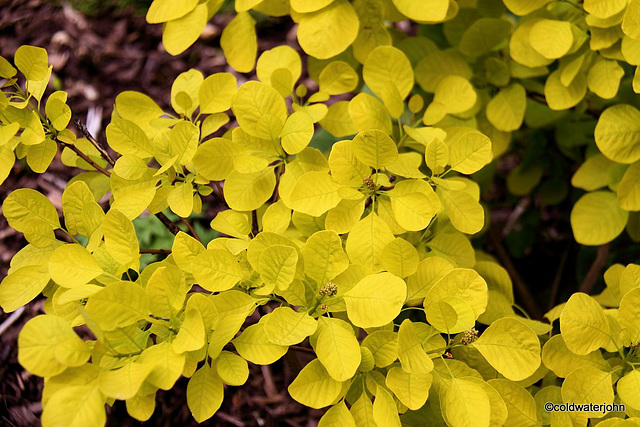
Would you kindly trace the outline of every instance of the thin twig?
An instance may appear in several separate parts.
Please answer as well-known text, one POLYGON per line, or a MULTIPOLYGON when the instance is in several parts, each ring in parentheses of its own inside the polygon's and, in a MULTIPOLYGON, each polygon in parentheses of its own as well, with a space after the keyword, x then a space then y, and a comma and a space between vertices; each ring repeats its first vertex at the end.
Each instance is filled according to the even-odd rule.
POLYGON ((257 211, 253 209, 252 214, 252 230, 251 232, 253 237, 257 236, 258 232, 259 232, 257 215, 257 211))
POLYGON ((115 161, 111 157, 106 148, 91 135, 87 128, 83 123, 76 119, 74 119, 74 123, 79 132, 83 134, 86 139, 99 151, 101 155, 111 166, 115 166, 115 161))
POLYGON ((571 244, 568 244, 567 247, 563 253, 555 276, 552 285, 551 290, 551 294, 549 300, 548 310, 551 310, 555 306, 555 302, 557 299, 558 294, 563 273, 564 269, 570 250, 571 244))
POLYGON ((159 212, 154 215, 168 228, 168 229, 172 234, 176 235, 181 231, 166 215, 161 212, 159 212))
POLYGON ((14 323, 19 319, 23 312, 24 312, 25 308, 23 305, 22 307, 20 307, 7 318, 0 326, 0 336, 14 323))
POLYGON ((184 218, 180 217, 181 222, 185 224, 194 238, 200 243, 202 243, 202 242, 192 225, 184 218))
POLYGON ((599 276, 602 269, 605 265, 608 257, 610 248, 610 244, 608 243, 603 245, 599 246, 595 259, 593 263, 587 273, 579 288, 579 291, 589 294, 593 288, 599 276))
POLYGON ((292 345, 292 346, 289 347, 292 349, 301 352, 307 352, 305 353, 315 354, 315 353, 312 349, 304 347, 292 345))
POLYGON ((91 159, 85 154, 79 150, 76 146, 67 144, 57 139, 55 140, 64 148, 70 148, 73 152, 90 165, 97 171, 108 177, 111 176, 110 172, 100 166, 91 159))
POLYGON ((172 253, 172 251, 168 249, 140 249, 139 253, 142 254, 158 254, 167 255, 172 253))
POLYGON ((510 257, 501 242, 497 234, 500 232, 493 228, 488 234, 489 238, 493 244, 496 251, 496 254, 505 268, 508 272, 515 286, 517 292, 526 310, 527 310, 531 317, 538 320, 542 318, 542 314, 529 290, 528 286, 517 271, 510 257))

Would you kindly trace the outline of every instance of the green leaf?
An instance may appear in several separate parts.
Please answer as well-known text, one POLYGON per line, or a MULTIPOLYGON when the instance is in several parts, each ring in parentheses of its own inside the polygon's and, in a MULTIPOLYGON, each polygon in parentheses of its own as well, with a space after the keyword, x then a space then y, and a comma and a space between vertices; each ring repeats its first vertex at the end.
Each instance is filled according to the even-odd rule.
POLYGON ((403 280, 388 272, 367 275, 347 292, 343 296, 346 305, 348 318, 354 325, 365 328, 383 326, 389 323, 399 314, 406 297, 406 284, 403 280))
POLYGON ((534 331, 523 323, 513 318, 504 318, 497 320, 491 324, 473 344, 473 345, 494 368, 508 379, 515 381, 522 380, 532 375, 538 368, 540 364, 540 343, 534 331))
POLYGON ((326 370, 318 359, 314 359, 303 368, 295 379, 288 387, 288 391, 292 398, 303 405, 318 409, 329 405, 333 403, 339 395, 342 389, 342 383, 333 379, 326 370))
POLYGON ((270 342, 277 345, 288 346, 298 344, 316 331, 317 325, 317 321, 313 318, 304 312, 297 312, 288 307, 279 307, 265 317, 264 330, 270 342))
POLYGON ((628 219, 628 213, 620 208, 615 194, 608 191, 596 191, 598 192, 588 193, 584 195, 577 201, 572 210, 570 218, 572 228, 576 241, 581 244, 588 245, 601 245, 609 242, 613 240, 623 231, 628 219))
POLYGON ((190 379, 187 388, 187 404, 195 420, 200 423, 212 417, 221 406, 224 396, 224 388, 221 380, 214 369, 206 362, 202 367, 198 369, 190 379))

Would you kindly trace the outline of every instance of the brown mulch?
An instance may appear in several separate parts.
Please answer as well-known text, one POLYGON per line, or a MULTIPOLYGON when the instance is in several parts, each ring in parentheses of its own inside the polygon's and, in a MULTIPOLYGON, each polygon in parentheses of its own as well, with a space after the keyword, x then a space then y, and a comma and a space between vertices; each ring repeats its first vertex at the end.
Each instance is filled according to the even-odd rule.
MULTIPOLYGON (((18 47, 27 44, 44 47, 54 68, 50 90, 62 89, 69 93, 68 102, 77 120, 92 123, 97 139, 104 141, 104 126, 108 123, 117 94, 126 90, 136 90, 147 94, 165 109, 170 110, 169 88, 177 75, 194 67, 207 75, 223 71, 233 72, 227 67, 219 45, 220 28, 228 18, 223 16, 217 17, 208 25, 202 38, 184 54, 174 57, 167 54, 161 46, 161 25, 149 26, 142 17, 129 8, 121 11, 112 8, 88 18, 67 5, 60 6, 44 0, 0 0, 0 55, 10 60, 18 47)), ((222 426, 315 426, 322 412, 303 407, 289 397, 285 389, 292 380, 284 360, 267 367, 250 365, 250 378, 243 387, 227 387, 223 404, 217 414, 204 424, 222 426)), ((38 426, 41 413, 42 379, 27 373, 17 361, 17 337, 22 326, 33 316, 43 313, 43 300, 39 299, 28 305, 15 321, 0 333, 0 426, 38 426)), ((108 409, 108 425, 191 426, 197 424, 191 416, 186 403, 186 379, 182 377, 171 391, 158 391, 155 413, 147 423, 141 423, 128 416, 123 401, 108 409)), ((69 170, 56 159, 47 172, 40 175, 33 174, 23 162, 17 162, 10 176, 0 188, 0 204, 12 190, 25 187, 40 190, 60 209, 61 194, 67 182, 76 171, 69 170)), ((6 276, 11 258, 26 243, 20 234, 9 228, 5 218, 0 215, 0 280, 6 276)), ((262 29, 260 50, 268 49, 287 37, 292 23, 285 20, 262 29)), ((0 326, 11 316, 0 311, 0 326)), ((294 355, 303 362, 306 355, 294 355)), ((237 76, 241 82, 250 76, 237 76)))

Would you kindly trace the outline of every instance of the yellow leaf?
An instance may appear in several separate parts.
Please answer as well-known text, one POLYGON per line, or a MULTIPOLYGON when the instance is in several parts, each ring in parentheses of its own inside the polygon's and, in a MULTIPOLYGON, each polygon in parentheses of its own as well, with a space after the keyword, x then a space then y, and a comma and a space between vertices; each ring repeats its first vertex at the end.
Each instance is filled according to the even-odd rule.
POLYGON ((234 386, 240 386, 244 384, 248 378, 249 374, 249 369, 246 361, 241 357, 227 351, 223 351, 218 358, 216 362, 216 371, 222 381, 226 384, 234 386))
POLYGON ((198 95, 200 103, 200 114, 212 114, 226 111, 231 108, 233 98, 238 91, 236 79, 231 73, 217 73, 204 79, 198 91, 198 95))
POLYGON ((360 220, 351 230, 347 238, 346 245, 346 251, 352 263, 366 266, 374 271, 378 271, 382 270, 381 261, 382 252, 385 246, 394 239, 394 237, 387 224, 373 212, 366 217, 360 220))
POLYGON ((621 80, 624 75, 624 69, 614 60, 607 60, 603 59, 596 62, 589 71, 587 78, 588 88, 603 99, 611 99, 617 95, 621 80))
POLYGON ((232 109, 242 130, 253 136, 259 136, 257 128, 258 122, 266 116, 270 116, 279 121, 281 126, 285 121, 287 117, 287 109, 283 98, 277 91, 267 84, 251 81, 242 85, 233 99, 232 109))
POLYGON ((279 307, 267 315, 264 325, 265 332, 271 343, 286 346, 298 344, 316 331, 318 322, 316 320, 304 312, 297 312, 288 307, 279 307))
POLYGON ((536 22, 531 29, 529 35, 531 46, 540 54, 546 58, 551 59, 555 59, 563 57, 569 51, 573 44, 574 39, 570 22, 564 21, 543 19, 536 22))
POLYGON ((130 358, 123 366, 113 370, 102 371, 98 378, 98 383, 100 391, 106 396, 116 399, 123 400, 130 398, 137 394, 144 381, 149 374, 152 368, 150 365, 139 363, 130 358))
POLYGON ((575 106, 583 99, 586 94, 587 88, 587 79, 582 73, 577 75, 570 84, 569 86, 564 86, 561 81, 561 72, 558 69, 549 75, 545 84, 544 91, 545 96, 548 106, 553 110, 564 110, 569 109, 575 106))
POLYGON ((105 237, 105 245, 112 258, 121 264, 126 265, 139 259, 139 244, 135 229, 132 222, 118 210, 112 209, 105 215, 102 225, 102 231, 105 237))
MULTIPOLYGON (((452 75, 443 78, 439 81, 436 87, 433 102, 442 107, 446 114, 455 114, 462 113, 472 108, 475 104, 477 100, 477 95, 473 87, 467 79, 456 75, 452 75)), ((425 113, 427 116, 430 106, 425 113)))
POLYGON ((295 379, 288 387, 288 391, 292 398, 303 405, 318 409, 329 405, 333 403, 339 395, 342 389, 342 383, 332 379, 318 359, 314 359, 303 368, 295 379))
POLYGON ((219 408, 222 403, 224 396, 224 385, 214 369, 206 361, 203 366, 196 371, 190 379, 187 388, 187 404, 195 420, 200 423, 212 417, 219 408))
POLYGON ((532 395, 526 389, 514 382, 504 379, 492 379, 486 382, 491 386, 499 393, 507 407, 508 415, 505 425, 540 425, 541 423, 536 410, 536 403, 532 395))
MULTIPOLYGON (((523 22, 517 27, 511 37, 509 44, 510 56, 516 62, 530 68, 543 67, 553 62, 553 59, 546 58, 533 48, 531 44, 531 34, 533 27, 542 20, 539 18, 535 18, 523 22)), ((550 0, 545 0, 539 7, 541 7, 550 0)), ((539 4, 539 0, 537 0, 532 3, 539 4)), ((524 3, 524 0, 515 0, 524 3)))
POLYGON ((472 309, 476 317, 483 313, 487 304, 487 285, 484 279, 473 270, 463 268, 459 268, 451 271, 432 286, 424 301, 425 309, 428 309, 430 305, 436 303, 440 298, 449 297, 454 297, 459 298, 467 302, 472 309))
POLYGON ((383 326, 389 323, 399 314, 406 297, 406 283, 401 279, 387 272, 383 272, 366 276, 347 292, 343 296, 346 305, 348 317, 354 325, 361 327, 372 327, 383 326))
POLYGON ((98 292, 91 296, 85 307, 86 311, 99 326, 103 331, 110 331, 120 327, 129 326, 146 317, 149 313, 149 302, 145 290, 139 285, 135 283, 123 281, 111 283, 98 292))
POLYGON ((415 329, 414 325, 409 319, 405 319, 400 326, 398 333, 398 358, 404 371, 413 374, 427 374, 432 371, 434 366, 432 361, 425 351, 415 329))
MULTIPOLYGON (((574 369, 565 379, 562 385, 562 397, 565 402, 587 403, 592 402, 598 402, 601 404, 612 404, 614 399, 614 394, 611 379, 611 373, 602 371, 592 367, 587 366, 574 369)), ((584 416, 595 418, 599 418, 605 415, 603 411, 595 411, 591 412, 585 411, 584 416)))
POLYGON ((174 319, 177 313, 182 310, 186 295, 185 281, 181 270, 172 265, 169 265, 155 270, 147 282, 146 291, 149 301, 149 306, 152 313, 158 316, 174 319))
POLYGON ((526 104, 526 93, 524 88, 519 84, 515 83, 505 88, 501 89, 499 93, 488 102, 486 112, 487 118, 496 129, 505 132, 510 132, 519 129, 524 119, 526 104))
POLYGON ((623 402, 636 410, 640 410, 640 372, 634 369, 628 373, 618 381, 616 390, 622 401, 623 402))
POLYGON ((79 244, 68 244, 59 247, 52 253, 49 259, 49 273, 54 281, 61 286, 68 288, 73 288, 86 284, 103 273, 103 269, 87 250, 79 244))
POLYGON ((569 350, 564 341, 562 334, 552 336, 544 345, 542 351, 542 360, 545 366, 560 378, 565 378, 574 370, 579 367, 586 366, 590 366, 602 370, 608 370, 609 366, 603 357, 601 352, 596 351, 583 355, 579 355, 569 350))
POLYGON ((607 344, 610 340, 608 323, 602 308, 593 298, 586 294, 578 292, 573 294, 569 299, 562 312, 560 318, 560 329, 564 340, 568 349, 574 353, 581 355, 585 355, 607 344))
POLYGON ((332 378, 337 381, 346 381, 352 378, 356 373, 361 361, 360 346, 356 338, 350 325, 342 320, 322 317, 320 317, 317 339, 314 346, 315 351, 319 360, 332 378))
POLYGON ((504 318, 497 320, 491 324, 473 344, 473 345, 494 368, 508 379, 515 381, 523 380, 533 374, 538 368, 540 364, 540 343, 534 331, 523 323, 513 318, 504 318))
POLYGON ((346 0, 335 0, 325 8, 302 15, 300 19, 297 34, 299 44, 306 53, 318 59, 327 59, 337 55, 347 49, 354 41, 358 33, 360 23, 352 5, 346 0))
POLYGON ((332 179, 330 175, 322 172, 310 171, 301 176, 297 181, 290 196, 289 207, 298 212, 317 217, 334 207, 340 202, 341 198, 337 191, 342 187, 332 179))
POLYGON ((411 410, 416 410, 422 407, 427 400, 432 381, 432 376, 430 373, 424 374, 412 373, 408 373, 397 367, 392 367, 388 372, 385 383, 398 399, 411 410))
POLYGON ((14 63, 27 80, 34 81, 39 81, 45 78, 48 72, 48 55, 46 50, 40 47, 25 45, 18 48, 15 52, 14 63))
POLYGON ((499 46, 504 40, 510 36, 512 29, 512 24, 503 19, 493 18, 480 18, 471 24, 462 34, 458 48, 464 54, 471 57, 480 57, 490 52, 499 46))
POLYGON ((382 131, 388 135, 392 135, 392 126, 390 117, 383 104, 377 98, 365 93, 359 93, 348 102, 348 112, 352 120, 355 127, 358 131, 367 131, 376 129, 382 131))
POLYGON ((628 3, 627 0, 612 0, 608 1, 594 0, 585 0, 583 6, 584 10, 594 16, 601 19, 606 19, 624 10, 628 3))
POLYGON ((51 377, 60 373, 67 368, 69 361, 75 366, 83 365, 88 359, 90 355, 85 344, 76 334, 69 323, 60 317, 52 315, 39 315, 29 320, 21 330, 18 339, 18 360, 23 367, 33 374, 44 377, 51 377), (60 347, 72 349, 71 353, 67 351, 60 353, 56 350, 60 347), (67 357, 62 358, 58 356, 63 354, 67 357))
POLYGON ((161 23, 177 19, 187 14, 197 6, 198 2, 197 0, 180 0, 176 1, 168 0, 154 0, 151 5, 147 13, 146 18, 147 22, 151 24, 157 23, 161 23))
POLYGON ((456 229, 467 234, 474 234, 480 231, 484 225, 484 211, 482 207, 473 197, 463 190, 461 191, 451 191, 441 187, 438 193, 443 206, 451 222, 456 229))
POLYGON ((404 111, 404 106, 403 102, 413 87, 414 83, 413 71, 409 61, 402 51, 391 46, 379 46, 369 54, 363 67, 363 79, 374 94, 381 98, 387 109, 393 117, 399 117, 404 111))
POLYGON ((281 245, 271 245, 264 249, 261 254, 259 260, 259 266, 258 271, 261 277, 267 285, 274 285, 279 289, 283 290, 288 288, 295 276, 298 259, 298 254, 295 249, 289 246, 281 245))
POLYGON ((453 426, 469 427, 484 426, 488 427, 490 420, 490 401, 487 394, 482 387, 474 382, 465 379, 451 378, 451 384, 446 388, 442 404, 447 421, 453 426))
POLYGON ((249 211, 257 209, 265 203, 271 196, 276 184, 276 179, 272 169, 270 168, 263 171, 246 174, 242 174, 234 171, 229 174, 226 179, 224 189, 224 196, 230 208, 240 211, 249 211))
POLYGON ((398 409, 392 396, 386 389, 378 384, 376 390, 376 396, 373 405, 373 418, 377 425, 382 426, 393 426, 400 427, 401 425, 398 413, 398 409))
POLYGON ((227 251, 220 249, 208 249, 195 257, 192 263, 193 275, 200 285, 205 289, 212 292, 218 292, 230 289, 239 281, 242 279, 242 270, 235 257, 227 251))
POLYGON ((47 268, 42 266, 32 265, 34 266, 25 266, 14 269, 4 278, 0 284, 0 305, 5 313, 12 312, 25 305, 38 296, 49 282, 50 278, 47 268))
POLYGON ((630 0, 623 17, 622 25, 622 29, 625 34, 631 38, 636 40, 640 40, 640 1, 636 0, 630 0))
POLYGON ((350 65, 343 61, 333 61, 324 68, 320 74, 319 79, 319 87, 321 91, 330 95, 337 95, 353 91, 356 87, 359 81, 358 75, 350 65))
POLYGON ((185 15, 179 18, 168 21, 164 26, 162 39, 164 47, 168 53, 175 56, 183 52, 193 44, 200 36, 205 27, 208 20, 208 7, 206 3, 201 3, 185 15))
POLYGON ((320 124, 324 129, 337 138, 355 134, 358 130, 355 126, 354 122, 349 113, 350 101, 339 101, 329 106, 326 116, 320 120, 320 124))
POLYGON ((376 169, 393 164, 397 160, 398 152, 395 142, 386 134, 379 130, 375 129, 368 131, 363 131, 358 133, 352 142, 354 155, 361 162, 376 169))
POLYGON ((422 4, 417 4, 410 0, 393 0, 393 3, 398 10, 400 12, 412 20, 427 22, 438 22, 444 20, 450 7, 450 0, 428 0, 422 4))
POLYGON ((356 427, 355 421, 345 404, 343 400, 335 405, 330 408, 322 417, 319 421, 318 427, 329 427, 338 425, 345 427, 356 427))
POLYGON ((628 213, 619 207, 616 195, 607 191, 599 191, 583 195, 576 203, 573 208, 570 219, 575 239, 578 243, 586 245, 601 245, 609 242, 616 238, 624 229, 628 218, 628 213))
POLYGON ((255 27, 255 22, 248 12, 239 12, 224 29, 220 39, 220 43, 228 63, 234 70, 243 73, 250 72, 254 67, 257 54, 257 39, 255 27))
POLYGON ((247 360, 255 364, 262 365, 268 365, 273 363, 284 355, 288 351, 288 346, 284 346, 271 343, 264 329, 264 320, 256 324, 252 325, 245 329, 239 337, 235 338, 232 342, 240 355, 247 360))
POLYGON ((636 162, 628 168, 618 186, 617 193, 618 202, 621 208, 628 211, 636 211, 640 210, 640 162, 636 162))
POLYGON ((171 389, 182 374, 186 359, 185 354, 178 354, 173 350, 172 345, 168 340, 144 349, 137 361, 152 368, 145 381, 155 387, 165 390, 171 389))
POLYGON ((309 237, 302 251, 305 267, 305 274, 312 279, 321 287, 341 273, 349 267, 349 259, 343 249, 342 242, 338 235, 334 231, 328 230, 323 230, 315 233, 309 237))
POLYGON ((449 163, 453 170, 466 174, 475 173, 487 164, 492 160, 491 142, 488 137, 478 131, 462 128, 457 128, 461 130, 455 133, 451 133, 448 139, 449 147, 449 163))
POLYGON ((418 270, 419 262, 419 254, 413 245, 407 241, 401 238, 396 238, 385 246, 382 252, 381 261, 384 268, 389 272, 401 278, 413 275, 418 270))
POLYGON ((607 108, 600 116, 594 134, 596 143, 601 152, 609 159, 616 162, 626 164, 634 163, 640 159, 640 124, 640 111, 630 105, 620 104, 607 108))
POLYGON ((67 386, 54 393, 49 399, 44 406, 42 417, 42 425, 46 427, 62 425, 72 427, 80 427, 90 425, 105 425, 106 421, 105 404, 106 399, 94 382, 90 384, 76 385, 67 386))

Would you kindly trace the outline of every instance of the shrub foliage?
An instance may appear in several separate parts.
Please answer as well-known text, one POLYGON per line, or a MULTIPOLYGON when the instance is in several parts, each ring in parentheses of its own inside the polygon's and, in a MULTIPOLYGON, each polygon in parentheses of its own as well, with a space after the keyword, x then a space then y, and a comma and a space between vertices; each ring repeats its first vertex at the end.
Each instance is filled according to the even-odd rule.
MULTIPOLYGON (((30 319, 19 336, 19 362, 30 372, 44 378, 42 425, 103 425, 106 406, 123 399, 131 417, 146 421, 154 411, 156 391, 171 389, 180 376, 188 377, 187 404, 198 423, 213 416, 222 403, 225 385, 242 386, 249 376, 248 363, 267 365, 303 347, 315 355, 287 388, 291 398, 311 408, 328 408, 319 425, 416 426, 586 425, 604 419, 599 426, 637 425, 640 421, 640 355, 640 266, 615 264, 605 272, 606 290, 595 297, 580 292, 545 315, 547 322, 533 320, 515 306, 510 276, 493 258, 473 248, 469 240, 487 224, 475 173, 509 150, 512 137, 520 145, 542 133, 555 136, 562 154, 580 164, 569 184, 585 191, 572 207, 571 224, 577 243, 596 246, 615 240, 626 229, 631 238, 640 238, 640 103, 633 91, 640 91, 640 20, 640 1, 458 0, 306 0, 235 0, 235 14, 223 30, 220 43, 229 65, 242 74, 255 70, 258 79, 239 84, 234 73, 205 76, 195 69, 182 73, 170 87, 172 111, 164 111, 148 96, 131 90, 118 95, 106 134, 109 151, 83 129, 79 137, 67 129, 72 116, 65 91, 44 95, 52 72, 44 48, 21 46, 12 62, 0 57, 0 77, 6 81, 0 101, 0 183, 8 177, 17 158, 39 174, 45 171, 60 150, 63 164, 84 170, 70 181, 62 196, 63 222, 52 203, 35 190, 17 189, 4 200, 2 214, 29 242, 14 258, 0 289, 0 305, 8 313, 44 294, 46 314, 30 319), (146 211, 157 216, 176 235, 169 256, 141 269, 139 244, 132 221, 146 211), (292 47, 282 45, 258 54, 256 22, 291 15, 306 64, 292 47), (221 234, 205 246, 196 235, 180 232, 163 211, 188 218, 213 201, 228 206, 211 220, 211 228, 221 234), (548 412, 544 403, 624 403, 625 411, 548 412), (321 128, 338 139, 325 154, 313 145, 321 128), (298 83, 304 67, 318 88, 298 83), (558 319, 560 335, 551 331, 558 319)), ((150 24, 162 23, 164 48, 173 55, 188 49, 224 1, 153 1, 146 16, 150 24)), ((534 155, 510 173, 507 186, 515 196, 537 190, 550 204, 566 198, 570 187, 560 175, 542 176, 546 164, 534 155)))

